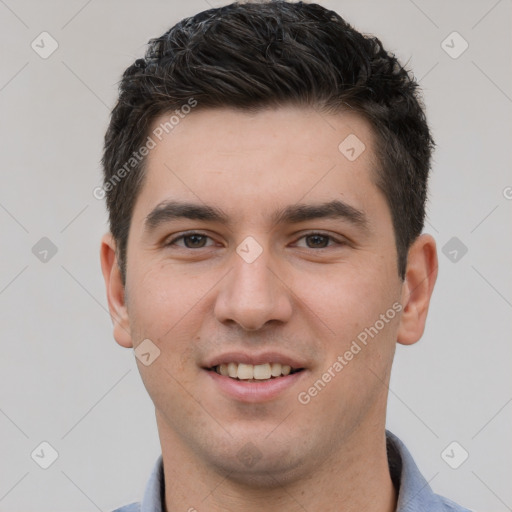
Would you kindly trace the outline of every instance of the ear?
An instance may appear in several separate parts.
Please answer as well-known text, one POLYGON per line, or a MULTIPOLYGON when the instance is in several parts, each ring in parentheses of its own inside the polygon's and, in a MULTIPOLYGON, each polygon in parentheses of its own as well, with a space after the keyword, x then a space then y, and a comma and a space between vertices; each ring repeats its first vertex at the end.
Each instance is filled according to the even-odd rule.
POLYGON ((405 279, 402 290, 402 301, 403 309, 398 332, 397 341, 402 344, 409 345, 418 341, 423 334, 430 300, 437 277, 438 269, 438 261, 435 240, 429 234, 422 234, 414 241, 409 250, 405 279))
POLYGON ((109 309, 112 320, 114 325, 113 332, 114 337, 118 344, 124 347, 129 348, 133 347, 129 324, 129 319, 125 299, 125 288, 122 282, 121 274, 116 254, 116 243, 111 233, 107 233, 102 238, 100 252, 100 256, 102 271, 105 283, 109 309))

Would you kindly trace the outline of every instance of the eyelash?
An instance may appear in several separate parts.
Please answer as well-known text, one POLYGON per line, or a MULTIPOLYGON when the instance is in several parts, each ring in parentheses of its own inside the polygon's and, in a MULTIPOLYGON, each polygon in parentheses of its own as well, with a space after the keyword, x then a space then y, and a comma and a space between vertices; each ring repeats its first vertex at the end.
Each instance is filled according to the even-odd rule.
MULTIPOLYGON (((325 238, 334 243, 340 246, 348 244, 347 242, 336 238, 331 235, 316 231, 312 231, 302 235, 298 240, 301 240, 308 237, 313 236, 319 236, 325 238)), ((202 232, 194 231, 190 231, 182 234, 164 243, 164 245, 168 247, 172 246, 178 241, 193 236, 200 236, 205 237, 211 239, 211 237, 202 232)), ((315 248, 305 247, 308 249, 317 251, 323 249, 327 249, 332 246, 332 244, 325 247, 315 248)), ((194 250, 203 249, 210 246, 196 248, 192 248, 181 246, 178 247, 189 250, 194 250)))

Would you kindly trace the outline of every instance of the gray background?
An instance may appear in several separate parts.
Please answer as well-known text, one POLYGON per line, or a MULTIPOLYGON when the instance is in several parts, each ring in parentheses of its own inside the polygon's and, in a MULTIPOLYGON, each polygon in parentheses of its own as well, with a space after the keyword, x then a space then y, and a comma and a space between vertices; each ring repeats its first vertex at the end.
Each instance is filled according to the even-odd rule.
MULTIPOLYGON (((160 451, 152 406, 138 375, 132 351, 121 348, 114 342, 99 262, 99 240, 107 228, 104 204, 91 194, 100 183, 102 139, 116 95, 116 84, 123 70, 143 53, 147 40, 164 32, 181 18, 225 1, 46 1, 0 0, 0 44, 3 62, 0 68, 1 148, 0 226, 2 238, 0 284, 1 357, 0 362, 0 511, 106 511, 140 497, 150 471, 160 451), (45 60, 31 48, 32 41, 49 50, 51 40, 40 41, 45 30, 58 42, 58 49, 45 60), (38 466, 50 455, 38 446, 45 440, 60 454, 47 470, 38 466), (36 245, 43 236, 51 240, 58 252, 43 253, 48 241, 36 245)), ((413 347, 399 347, 390 392, 388 427, 404 440, 433 489, 477 511, 512 511, 512 455, 511 321, 512 299, 511 244, 512 176, 510 172, 512 136, 511 1, 334 1, 321 2, 339 12, 360 31, 377 34, 414 72, 423 87, 430 122, 438 145, 433 169, 427 229, 439 243, 440 274, 424 339, 413 347), (465 43, 451 32, 456 31, 470 44, 467 50, 455 59, 465 43), (448 466, 460 463, 463 448, 470 456, 457 470, 448 466), (453 440, 458 443, 453 451, 441 453, 453 440)))

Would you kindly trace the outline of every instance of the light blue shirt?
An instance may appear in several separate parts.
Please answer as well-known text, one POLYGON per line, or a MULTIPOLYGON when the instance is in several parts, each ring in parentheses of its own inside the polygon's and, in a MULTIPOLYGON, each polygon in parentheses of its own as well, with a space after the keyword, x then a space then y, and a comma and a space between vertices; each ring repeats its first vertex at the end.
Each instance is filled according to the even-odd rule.
MULTIPOLYGON (((395 486, 399 489, 397 507, 396 512, 471 512, 464 508, 449 500, 434 493, 418 469, 411 455, 403 443, 391 433, 387 431, 388 458, 391 475, 395 486)), ((148 481, 142 502, 130 504, 117 509, 112 512, 163 512, 164 488, 164 483, 162 457, 160 455, 148 481)))

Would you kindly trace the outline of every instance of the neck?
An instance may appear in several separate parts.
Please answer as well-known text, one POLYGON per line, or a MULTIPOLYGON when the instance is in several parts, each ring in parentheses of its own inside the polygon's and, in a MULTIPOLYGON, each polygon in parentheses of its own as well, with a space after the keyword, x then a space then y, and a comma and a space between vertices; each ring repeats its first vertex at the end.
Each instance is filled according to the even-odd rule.
POLYGON ((397 494, 392 483, 389 471, 384 428, 372 431, 360 428, 344 441, 337 450, 333 450, 331 457, 299 476, 268 473, 264 479, 261 474, 254 482, 238 480, 234 472, 223 474, 196 457, 165 428, 165 424, 156 414, 162 447, 165 481, 165 512, 187 511, 192 512, 219 512, 229 510, 244 512, 254 512, 264 510, 270 512, 316 510, 328 512, 353 512, 364 510, 375 512, 394 512, 396 508, 397 494))

